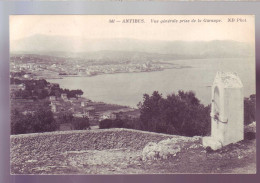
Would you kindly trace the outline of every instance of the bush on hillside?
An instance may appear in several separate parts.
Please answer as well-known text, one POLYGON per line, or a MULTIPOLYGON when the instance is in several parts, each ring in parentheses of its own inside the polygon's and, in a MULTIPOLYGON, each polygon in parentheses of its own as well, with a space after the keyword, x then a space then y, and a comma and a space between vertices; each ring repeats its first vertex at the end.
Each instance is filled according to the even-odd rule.
POLYGON ((72 113, 70 112, 65 111, 67 112, 62 112, 58 113, 57 118, 56 120, 58 124, 68 123, 72 123, 73 119, 74 118, 72 113))
POLYGON ((135 129, 140 130, 140 122, 139 118, 128 118, 120 119, 118 118, 113 120, 111 119, 106 119, 99 122, 99 128, 101 129, 116 128, 120 128, 135 129))
POLYGON ((187 92, 179 91, 178 94, 172 94, 163 99, 162 95, 155 91, 151 96, 144 94, 143 98, 143 102, 139 103, 139 108, 141 113, 140 117, 141 129, 143 130, 162 133, 184 135, 184 136, 207 135, 210 131, 210 106, 204 106, 195 96, 194 92, 191 91, 187 92))
POLYGON ((244 101, 244 124, 246 125, 250 124, 256 120, 255 118, 256 106, 256 96, 254 93, 252 96, 251 94, 249 98, 245 98, 244 101))
POLYGON ((13 94, 15 98, 28 98, 43 99, 47 97, 52 96, 60 97, 62 93, 66 93, 68 98, 77 98, 79 94, 80 95, 83 95, 83 91, 78 89, 76 90, 63 89, 57 84, 52 84, 52 86, 50 86, 51 84, 44 79, 36 80, 26 80, 28 79, 23 80, 15 78, 10 78, 10 83, 13 84, 24 84, 25 86, 25 90, 18 90, 13 93, 15 94, 13 94))
POLYGON ((21 114, 16 110, 12 111, 11 114, 11 134, 21 134, 32 133, 47 132, 54 131, 58 129, 58 125, 55 120, 51 111, 40 108, 33 114, 27 114, 25 115, 21 114))
POLYGON ((99 122, 99 128, 101 129, 105 129, 113 127, 112 126, 113 120, 109 119, 106 119, 99 122))
POLYGON ((89 118, 85 117, 82 118, 76 117, 73 118, 73 123, 72 123, 75 130, 82 130, 89 129, 90 127, 89 118))

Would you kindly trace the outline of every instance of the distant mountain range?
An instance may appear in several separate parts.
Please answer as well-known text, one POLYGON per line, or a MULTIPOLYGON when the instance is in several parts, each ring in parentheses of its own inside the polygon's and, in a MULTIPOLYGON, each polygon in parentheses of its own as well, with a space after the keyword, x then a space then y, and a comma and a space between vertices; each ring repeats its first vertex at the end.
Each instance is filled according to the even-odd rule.
POLYGON ((11 53, 21 53, 40 54, 58 56, 74 56, 87 57, 90 59, 102 59, 106 58, 111 59, 120 57, 125 58, 135 58, 137 59, 141 57, 161 58, 162 60, 175 58, 179 59, 184 58, 217 58, 248 57, 255 56, 254 45, 245 43, 227 40, 203 41, 164 41, 148 40, 126 39, 84 39, 80 37, 51 36, 43 35, 34 35, 26 38, 11 42, 10 45, 11 53))

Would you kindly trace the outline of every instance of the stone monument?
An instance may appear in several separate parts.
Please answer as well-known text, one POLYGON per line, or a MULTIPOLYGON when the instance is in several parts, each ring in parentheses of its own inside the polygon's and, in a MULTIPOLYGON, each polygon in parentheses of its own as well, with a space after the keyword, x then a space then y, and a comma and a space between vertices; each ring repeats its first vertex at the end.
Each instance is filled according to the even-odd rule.
POLYGON ((231 143, 235 143, 244 139, 244 104, 243 87, 242 83, 240 79, 236 73, 226 72, 217 72, 216 76, 214 80, 212 88, 211 115, 211 137, 203 137, 202 142, 204 147, 210 147, 214 150, 220 149, 222 147, 231 143))

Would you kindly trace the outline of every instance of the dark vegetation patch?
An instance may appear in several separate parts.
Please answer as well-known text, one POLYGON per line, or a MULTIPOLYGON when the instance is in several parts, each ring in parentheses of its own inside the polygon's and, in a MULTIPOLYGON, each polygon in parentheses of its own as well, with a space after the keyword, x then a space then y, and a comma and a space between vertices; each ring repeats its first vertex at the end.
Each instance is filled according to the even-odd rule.
POLYGON ((247 140, 251 140, 256 139, 256 133, 254 132, 246 132, 244 135, 244 139, 247 140))
POLYGON ((73 90, 65 89, 60 88, 59 84, 52 84, 48 82, 44 79, 36 80, 32 79, 32 80, 19 79, 15 78, 10 78, 10 84, 18 85, 23 84, 25 85, 25 89, 23 90, 19 90, 12 92, 12 96, 13 98, 32 99, 36 100, 37 99, 44 99, 47 97, 52 96, 61 97, 62 92, 63 93, 67 94, 67 97, 70 98, 77 98, 78 95, 83 95, 83 91, 78 89, 77 90, 73 90))
MULTIPOLYGON (((210 135, 211 125, 211 120, 210 113, 211 107, 210 105, 206 106, 200 103, 199 99, 197 99, 194 92, 190 91, 188 92, 180 91, 176 94, 174 93, 169 95, 165 98, 159 93, 156 90, 152 95, 144 94, 143 101, 138 104, 140 113, 140 117, 136 118, 114 119, 106 119, 100 122, 98 126, 102 129, 111 128, 127 128, 140 130, 154 132, 177 135, 186 136, 205 136, 210 135)), ((244 99, 244 124, 246 125, 250 124, 255 121, 255 110, 256 102, 255 93, 249 97, 244 99)), ((253 134, 248 133, 244 136, 251 139, 253 138, 253 134)))

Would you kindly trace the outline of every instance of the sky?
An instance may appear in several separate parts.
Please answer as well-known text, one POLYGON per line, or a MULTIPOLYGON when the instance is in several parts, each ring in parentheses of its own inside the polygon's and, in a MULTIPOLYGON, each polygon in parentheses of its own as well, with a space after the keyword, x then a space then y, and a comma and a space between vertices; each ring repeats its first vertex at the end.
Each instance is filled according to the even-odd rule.
POLYGON ((172 41, 176 40, 191 41, 231 40, 250 43, 254 44, 255 40, 255 20, 253 15, 12 15, 9 17, 10 23, 10 41, 17 40, 39 34, 48 35, 71 36, 81 37, 87 39, 94 39, 129 38, 148 40, 167 40, 172 41), (125 19, 144 19, 145 23, 121 23, 125 19), (218 19, 222 21, 218 23, 207 23, 203 22, 204 19, 218 19), (195 23, 180 23, 180 20, 191 20, 193 19, 197 21, 195 23), (178 20, 178 23, 161 23, 159 22, 165 20, 178 20), (121 22, 119 23, 109 23, 109 19, 114 19, 121 22), (246 22, 237 22, 237 19, 246 19, 246 22), (235 22, 228 22, 228 18, 234 18, 235 22), (151 20, 159 20, 158 23, 152 23, 151 20), (199 23, 197 22, 198 19, 203 21, 199 23))

